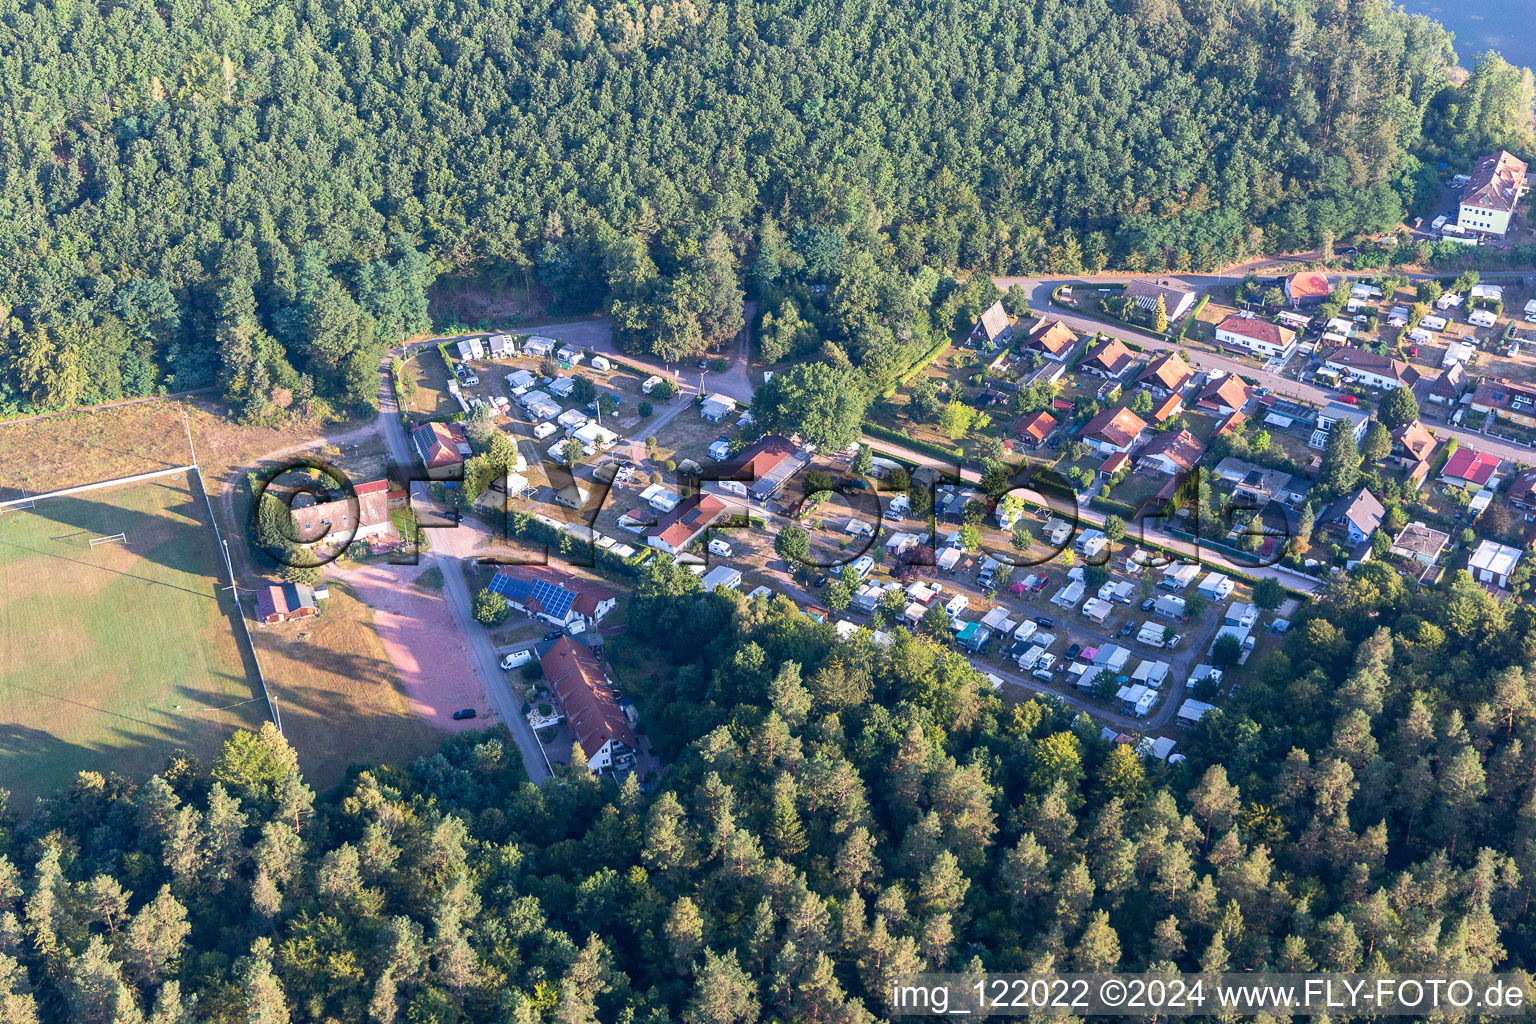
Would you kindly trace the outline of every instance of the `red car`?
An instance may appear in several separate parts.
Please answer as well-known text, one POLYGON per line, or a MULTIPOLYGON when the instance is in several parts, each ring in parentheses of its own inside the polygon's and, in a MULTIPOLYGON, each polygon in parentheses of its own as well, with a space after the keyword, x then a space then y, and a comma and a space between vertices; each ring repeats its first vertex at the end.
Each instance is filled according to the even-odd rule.
POLYGON ((1349 405, 1357 404, 1357 400, 1356 396, 1347 394, 1340 396, 1340 401, 1346 404, 1351 404, 1349 405))

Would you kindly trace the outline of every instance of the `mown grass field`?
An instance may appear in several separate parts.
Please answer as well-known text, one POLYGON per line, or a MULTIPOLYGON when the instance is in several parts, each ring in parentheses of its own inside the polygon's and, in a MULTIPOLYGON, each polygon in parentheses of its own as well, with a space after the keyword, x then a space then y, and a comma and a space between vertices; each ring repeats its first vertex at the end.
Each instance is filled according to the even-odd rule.
POLYGON ((112 771, 141 780, 162 767, 169 752, 181 747, 207 762, 235 727, 257 728, 267 712, 228 592, 221 589, 222 561, 201 496, 184 475, 38 502, 36 509, 0 513, 0 672, 0 787, 11 790, 19 807, 28 808, 36 795, 64 788, 79 770, 112 771), (88 538, 124 532, 128 543, 89 547, 88 538))

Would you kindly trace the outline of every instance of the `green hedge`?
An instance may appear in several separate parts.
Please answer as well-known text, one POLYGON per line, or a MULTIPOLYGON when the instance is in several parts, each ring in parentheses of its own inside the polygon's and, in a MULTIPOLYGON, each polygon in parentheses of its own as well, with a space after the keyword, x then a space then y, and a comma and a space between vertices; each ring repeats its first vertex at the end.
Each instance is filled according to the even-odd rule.
MULTIPOLYGON (((575 545, 586 543, 552 527, 531 515, 515 513, 507 518, 507 531, 510 537, 546 544, 554 556, 558 557, 562 550, 562 542, 568 539, 575 545)), ((630 577, 638 576, 641 566, 651 557, 655 555, 655 549, 644 547, 628 558, 624 558, 594 544, 592 548, 595 566, 601 570, 606 570, 630 577)))
POLYGON ((439 342, 435 346, 443 361, 450 380, 456 379, 454 358, 450 354, 447 342, 439 342))
POLYGON ((900 446, 946 459, 963 459, 963 451, 958 448, 946 448, 940 445, 900 433, 872 422, 866 421, 863 428, 865 433, 900 446))
POLYGON ((1190 327, 1196 322, 1198 317, 1209 301, 1209 295, 1200 297, 1196 304, 1186 316, 1177 337, 1178 342, 1183 342, 1190 327))
POLYGON ((945 336, 920 357, 916 361, 899 380, 899 386, 905 386, 951 347, 951 340, 945 336))

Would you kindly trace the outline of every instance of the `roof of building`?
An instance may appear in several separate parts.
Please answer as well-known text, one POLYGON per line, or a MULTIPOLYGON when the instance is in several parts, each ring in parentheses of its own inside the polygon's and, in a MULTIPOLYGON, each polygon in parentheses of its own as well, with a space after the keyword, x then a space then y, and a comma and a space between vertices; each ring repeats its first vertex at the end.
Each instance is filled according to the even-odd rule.
POLYGON ((632 748, 636 746, 635 738, 594 653, 590 649, 568 637, 561 637, 539 659, 544 682, 556 696, 566 717, 567 724, 589 758, 596 755, 611 740, 617 740, 632 748))
POLYGON ((1413 522, 1406 525, 1393 542, 1392 547, 1393 552, 1436 557, 1449 542, 1450 538, 1448 533, 1430 528, 1422 522, 1413 522))
POLYGON ((470 450, 467 437, 460 424, 434 421, 420 426, 411 435, 418 453, 427 467, 432 468, 462 463, 470 450))
POLYGON ((1021 419, 1014 427, 1014 435, 1018 437, 1028 437, 1038 442, 1049 436, 1058 426, 1058 420, 1047 412, 1042 410, 1021 419))
POLYGON ((1320 355, 1324 362, 1337 364, 1355 370, 1393 379, 1407 386, 1413 386, 1422 376, 1410 363, 1360 348, 1336 347, 1325 351, 1320 355))
POLYGON ((1125 406, 1114 410, 1104 409, 1096 415, 1084 426, 1080 436, 1086 438, 1092 438, 1115 447, 1123 448, 1129 446, 1147 427, 1147 423, 1125 406))
POLYGON ((989 342, 995 340, 1009 327, 1009 320, 1001 300, 997 300, 982 313, 977 326, 989 342))
POLYGON ((1336 501, 1329 509, 1325 521, 1330 522, 1347 521, 1368 536, 1378 529, 1385 514, 1384 507, 1371 491, 1362 487, 1354 496, 1336 501))
POLYGON ((1521 556, 1522 550, 1484 538, 1469 559, 1469 568, 1486 571, 1502 576, 1506 576, 1513 571, 1521 556))
POLYGON ((355 486, 356 503, 355 516, 351 497, 347 496, 331 501, 290 509, 301 541, 313 541, 330 535, 339 536, 349 534, 358 528, 373 526, 389 520, 388 480, 378 480, 355 486))
POLYGON ((1204 456, 1206 448, 1189 430, 1170 431, 1155 436, 1138 454, 1138 458, 1146 458, 1152 456, 1162 456, 1184 470, 1192 469, 1204 456))
POLYGON ((1292 275, 1286 280, 1289 293, 1292 298, 1320 297, 1325 298, 1331 293, 1332 289, 1326 275, 1322 273, 1313 271, 1304 271, 1292 275))
POLYGON ((1463 190, 1461 203, 1501 212, 1513 212, 1529 165, 1503 150, 1480 159, 1463 190))
POLYGON ((1134 299, 1139 307, 1149 310, 1155 308, 1156 300, 1160 295, 1164 300, 1165 310, 1171 315, 1178 306, 1194 296, 1193 290, 1166 280, 1155 281, 1140 279, 1128 283, 1121 295, 1134 299))
POLYGON ((1183 409, 1183 402, 1181 396, 1176 392, 1171 394, 1151 411, 1151 422, 1160 424, 1177 415, 1183 409))
POLYGON ((1392 440, 1394 445, 1402 448, 1416 459, 1421 460, 1426 459, 1435 446, 1435 438, 1419 420, 1415 420, 1401 426, 1392 432, 1392 440))
POLYGON ((1246 415, 1241 411, 1234 411, 1218 424, 1212 436, 1221 437, 1233 433, 1243 426, 1247 419, 1246 415))
POLYGON ((1296 340, 1295 332, 1279 325, 1253 317, 1239 314, 1230 314, 1215 329, 1221 331, 1282 347, 1286 347, 1296 340))
POLYGON ((1502 460, 1464 445, 1451 455, 1442 472, 1443 477, 1465 480, 1478 486, 1485 485, 1502 464, 1502 460))
POLYGON ((1129 348, 1118 338, 1109 338, 1093 348, 1084 358, 1079 365, 1097 369, 1112 376, 1122 373, 1136 358, 1129 348))
POLYGON ((1467 372, 1465 366, 1461 363, 1457 362, 1446 368, 1432 383, 1430 389, 1431 394, 1450 399, 1457 399, 1465 389, 1467 382, 1467 372))
POLYGON ((1129 462, 1129 456, 1121 451, 1112 454, 1106 458, 1098 469, 1098 473, 1111 476, 1127 466, 1129 462))
POLYGON ((1502 378, 1487 378, 1478 385, 1472 399, 1473 405, 1498 408, 1527 415, 1536 415, 1536 387, 1502 378))
POLYGON ((691 541, 725 512, 727 504, 718 497, 708 494, 696 494, 680 502, 672 511, 663 516, 644 534, 648 538, 658 538, 675 550, 679 550, 691 541))
POLYGON ((740 451, 736 457, 722 467, 722 477, 749 482, 767 477, 787 460, 794 458, 798 452, 797 446, 786 437, 770 433, 740 451))
POLYGON ((1178 391, 1194 376, 1194 371, 1178 352, 1168 352, 1154 360, 1137 378, 1137 383, 1150 382, 1155 383, 1170 391, 1178 391))
POLYGON ((1227 373, 1220 377, 1209 380, 1199 393, 1196 403, 1227 407, 1236 410, 1241 410, 1251 398, 1253 393, 1246 383, 1235 373, 1227 373))
POLYGON ((258 618, 264 619, 274 614, 287 614, 304 609, 312 609, 317 607, 313 587, 303 584, 283 583, 264 587, 258 592, 257 603, 258 618))
POLYGON ((618 594, 598 584, 552 568, 530 565, 501 567, 488 585, 488 589, 535 613, 541 612, 563 621, 572 609, 589 619, 595 619, 599 605, 607 601, 617 599, 618 594))
POLYGON ((1052 355, 1058 355, 1066 351, 1078 342, 1079 337, 1073 330, 1060 320, 1048 320, 1042 317, 1034 326, 1026 337, 1026 344, 1040 349, 1052 355))

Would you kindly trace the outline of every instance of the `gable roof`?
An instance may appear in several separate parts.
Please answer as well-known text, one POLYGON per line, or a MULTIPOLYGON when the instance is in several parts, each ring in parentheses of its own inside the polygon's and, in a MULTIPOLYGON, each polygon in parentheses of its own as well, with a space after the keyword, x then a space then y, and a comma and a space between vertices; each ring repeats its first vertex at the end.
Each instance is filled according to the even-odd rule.
POLYGON ((1139 308, 1149 311, 1154 310, 1158 296, 1163 298, 1167 314, 1172 318, 1179 306, 1193 299, 1194 290, 1163 280, 1152 281, 1140 278, 1127 284, 1121 295, 1134 300, 1139 308))
POLYGON ((543 612, 557 619, 564 619, 572 609, 589 619, 595 619, 600 604, 618 597, 616 593, 593 582, 550 568, 539 566, 509 566, 500 569, 489 583, 488 589, 535 613, 543 612))
POLYGON ((1246 422, 1247 416, 1241 411, 1233 411, 1219 424, 1214 432, 1213 436, 1221 437, 1235 432, 1246 422))
POLYGON ((611 740, 617 740, 632 748, 636 746, 635 738, 596 657, 591 650, 568 637, 561 637, 539 658, 544 681, 558 699, 571 731, 589 758, 595 756, 611 740))
POLYGON ((1286 347, 1296 340, 1296 332, 1270 322, 1239 314, 1230 314, 1215 329, 1281 347, 1286 347))
POLYGON ((786 460, 796 455, 798 450, 794 443, 781 435, 771 434, 765 436, 740 451, 737 456, 722 468, 722 474, 728 478, 745 481, 766 477, 786 460))
POLYGON ((1150 414, 1152 423, 1160 424, 1179 414, 1183 407, 1182 397, 1175 391, 1153 409, 1150 414))
POLYGON ((1082 363, 1114 376, 1122 372, 1136 357, 1119 338, 1109 338, 1090 351, 1083 359, 1082 363))
POLYGON ((1128 408, 1121 407, 1113 410, 1103 410, 1093 417, 1084 427, 1080 436, 1090 437, 1115 447, 1123 448, 1134 442, 1137 437, 1148 428, 1146 422, 1128 408))
POLYGON ((1527 165, 1506 151, 1481 157, 1463 191, 1461 203, 1501 212, 1513 212, 1527 171, 1527 165))
POLYGON ((469 447, 467 438, 460 424, 433 421, 418 427, 412 434, 412 439, 418 453, 428 468, 435 468, 462 463, 469 447))
POLYGON ((1252 397, 1253 392, 1236 373, 1227 373, 1221 377, 1208 381, 1198 395, 1197 403, 1222 406, 1240 411, 1252 397))
POLYGON ((303 609, 317 608, 313 586, 291 583, 283 583, 264 587, 258 592, 257 603, 258 618, 266 618, 274 614, 286 614, 303 609))
POLYGON ((311 541, 329 536, 339 536, 352 533, 358 528, 377 525, 389 519, 388 480, 378 480, 355 486, 356 502, 356 515, 354 520, 351 499, 345 496, 337 500, 290 509, 301 541, 311 541))
POLYGON ((989 341, 994 341, 1009 328, 1008 317, 1001 300, 997 300, 982 313, 978 321, 977 328, 989 341))
POLYGON ((1411 386, 1422 377, 1412 365, 1401 360, 1362 349, 1338 347, 1323 352, 1322 358, 1325 363, 1332 363, 1399 381, 1402 385, 1411 386))
POLYGON ((1485 485, 1502 464, 1502 460, 1469 447, 1461 447, 1450 457, 1442 471, 1441 476, 1464 480, 1480 485, 1485 485))
POLYGON ((1362 488, 1348 499, 1340 499, 1330 508, 1326 521, 1331 522, 1347 521, 1368 536, 1379 527, 1385 514, 1385 508, 1368 489, 1362 488))
POLYGON ((1041 410, 1021 420, 1014 428, 1014 435, 1020 437, 1028 437, 1038 442, 1049 436, 1058 427, 1058 421, 1047 412, 1041 410))
POLYGON ((1111 476, 1123 469, 1129 463, 1129 456, 1124 452, 1112 454, 1106 458, 1100 466, 1097 472, 1104 475, 1111 476))
POLYGON ((1467 384, 1467 374, 1464 364, 1460 362, 1453 362, 1432 382, 1429 393, 1445 398, 1454 400, 1460 397, 1467 384))
POLYGON ((1182 388, 1194 375, 1194 371, 1178 352, 1168 352, 1152 362, 1137 378, 1138 383, 1151 382, 1159 385, 1167 390, 1176 391, 1182 388))
POLYGON ((1026 337, 1026 344, 1030 347, 1038 348, 1052 355, 1057 355, 1069 349, 1078 342, 1079 337, 1073 330, 1060 320, 1048 320, 1042 316, 1026 337))
POLYGON ((1167 431, 1153 438, 1138 454, 1139 460, 1154 456, 1163 456, 1184 470, 1192 469, 1204 456, 1207 447, 1186 429, 1177 431, 1167 431))
POLYGON ((662 517, 644 534, 648 538, 658 538, 675 550, 679 550, 691 541, 724 513, 726 509, 726 503, 712 494, 696 494, 684 500, 674 509, 662 517))
POLYGON ((1419 420, 1415 420, 1401 426, 1392 432, 1392 440, 1394 445, 1402 448, 1418 460, 1426 459, 1434 448, 1435 438, 1419 420))

